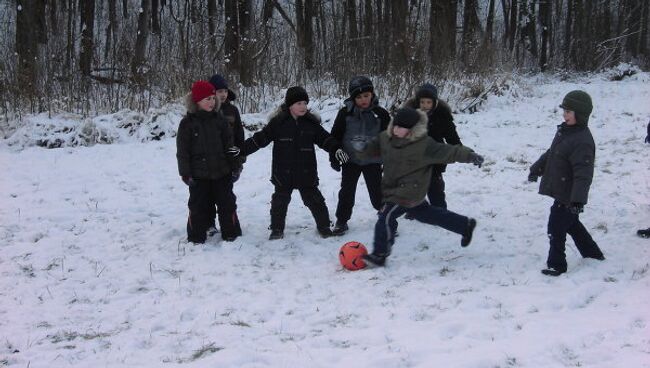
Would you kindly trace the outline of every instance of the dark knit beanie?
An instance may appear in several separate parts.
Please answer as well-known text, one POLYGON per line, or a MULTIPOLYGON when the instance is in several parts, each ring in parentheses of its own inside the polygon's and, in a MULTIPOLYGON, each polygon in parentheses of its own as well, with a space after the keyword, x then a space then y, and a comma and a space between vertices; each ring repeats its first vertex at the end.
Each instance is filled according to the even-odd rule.
POLYGON ((374 87, 370 79, 364 76, 356 76, 351 79, 348 86, 348 90, 351 98, 354 99, 360 94, 364 92, 374 92, 374 87))
POLYGON ((568 93, 564 98, 560 107, 566 110, 574 111, 576 119, 579 124, 586 124, 593 109, 592 101, 590 95, 583 91, 575 90, 568 93))
POLYGON ((421 98, 429 98, 435 101, 438 97, 438 93, 437 89, 434 85, 429 83, 424 83, 426 84, 421 85, 416 92, 416 98, 418 103, 419 103, 421 98))
POLYGON ((405 128, 410 129, 414 127, 417 123, 419 121, 420 117, 419 113, 413 108, 405 107, 406 108, 401 108, 395 113, 394 120, 393 124, 405 128))
POLYGON ((288 108, 295 103, 300 101, 304 101, 309 102, 309 98, 307 93, 305 89, 299 86, 294 86, 287 89, 285 97, 285 104, 288 108))
POLYGON ((213 85, 216 90, 224 89, 228 89, 228 84, 226 80, 223 76, 219 74, 215 74, 210 78, 209 82, 213 85))
POLYGON ((209 82, 202 80, 200 80, 193 83, 191 90, 192 100, 196 103, 202 100, 207 97, 215 95, 216 92, 214 86, 209 82))
POLYGON ((576 90, 568 93, 564 98, 560 107, 567 110, 574 111, 574 112, 589 115, 592 111, 593 107, 591 97, 585 91, 576 90))

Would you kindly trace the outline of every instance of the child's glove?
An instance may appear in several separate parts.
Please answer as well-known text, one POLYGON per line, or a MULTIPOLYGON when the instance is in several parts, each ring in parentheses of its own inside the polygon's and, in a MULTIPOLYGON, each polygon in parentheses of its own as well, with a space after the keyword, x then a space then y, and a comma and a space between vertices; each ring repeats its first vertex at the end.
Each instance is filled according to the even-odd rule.
POLYGON ((231 175, 232 177, 232 183, 234 183, 238 181, 240 177, 241 173, 243 170, 243 168, 241 168, 241 169, 233 171, 231 175))
POLYGON ((335 156, 338 161, 342 164, 345 164, 349 159, 349 157, 347 153, 341 149, 337 149, 336 153, 335 151, 335 156))
POLYGON ((181 176, 182 181, 188 186, 194 186, 195 183, 192 177, 190 176, 181 176))
POLYGON ((338 172, 341 171, 341 165, 338 161, 334 160, 332 160, 331 162, 330 160, 330 164, 332 168, 332 169, 338 172))
POLYGON ((650 143, 650 135, 648 135, 647 137, 646 135, 645 142, 646 143, 650 143))
POLYGON ((579 215, 578 214, 583 212, 583 207, 585 206, 581 203, 576 202, 572 202, 569 206, 568 208, 569 212, 575 215, 579 215))
POLYGON ((480 169, 484 162, 484 158, 482 156, 475 153, 471 153, 470 156, 470 162, 474 165, 478 166, 480 169))
POLYGON ((238 156, 240 153, 240 148, 235 146, 233 146, 227 149, 227 153, 231 156, 234 157, 238 156))
POLYGON ((537 182, 538 178, 538 176, 534 174, 530 173, 528 176, 528 181, 531 182, 537 182))

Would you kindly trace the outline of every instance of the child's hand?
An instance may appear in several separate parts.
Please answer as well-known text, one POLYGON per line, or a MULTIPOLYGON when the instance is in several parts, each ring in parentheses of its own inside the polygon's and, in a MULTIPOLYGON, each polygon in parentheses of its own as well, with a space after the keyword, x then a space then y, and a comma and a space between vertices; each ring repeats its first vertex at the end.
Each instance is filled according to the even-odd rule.
POLYGON ((484 162, 484 158, 482 156, 475 153, 471 153, 470 156, 470 162, 474 165, 478 166, 480 169, 484 162))
POLYGON ((531 173, 531 174, 528 175, 528 181, 531 182, 537 182, 538 178, 538 176, 531 173))
POLYGON ((330 164, 333 170, 337 171, 337 172, 341 171, 341 164, 337 161, 331 161, 330 164))
POLYGON ((335 156, 338 161, 342 164, 345 164, 349 159, 349 157, 347 153, 341 149, 339 149, 335 152, 335 156))

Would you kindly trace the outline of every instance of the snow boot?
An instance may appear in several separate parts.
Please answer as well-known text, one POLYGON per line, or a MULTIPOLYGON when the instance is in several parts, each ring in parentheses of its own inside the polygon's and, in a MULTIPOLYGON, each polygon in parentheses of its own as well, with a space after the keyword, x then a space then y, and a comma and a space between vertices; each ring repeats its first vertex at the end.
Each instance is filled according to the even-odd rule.
POLYGON ((473 232, 475 228, 477 223, 475 219, 471 218, 468 220, 468 224, 465 233, 462 238, 461 241, 461 246, 463 247, 467 247, 470 243, 472 239, 473 232))
POLYGON ((637 235, 640 237, 645 238, 650 238, 650 228, 646 228, 648 229, 641 229, 637 231, 637 235))
POLYGON ((386 259, 387 257, 383 255, 371 253, 369 254, 363 255, 362 257, 369 265, 378 267, 382 267, 385 265, 386 259))
POLYGON ((563 271, 553 268, 548 268, 541 270, 541 273, 545 275, 550 276, 556 277, 566 272, 567 271, 563 271))
POLYGON ((269 240, 275 240, 282 239, 284 236, 283 230, 277 229, 272 229, 271 233, 269 237, 269 240))
POLYGON ((332 231, 333 235, 336 236, 340 236, 345 234, 349 229, 347 223, 348 222, 341 222, 337 221, 332 231))

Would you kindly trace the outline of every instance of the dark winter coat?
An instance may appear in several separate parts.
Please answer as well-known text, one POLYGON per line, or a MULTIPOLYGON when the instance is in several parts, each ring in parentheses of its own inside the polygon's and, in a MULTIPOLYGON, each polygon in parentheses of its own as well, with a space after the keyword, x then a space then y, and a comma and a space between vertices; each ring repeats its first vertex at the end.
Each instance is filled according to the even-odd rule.
MULTIPOLYGON (((366 147, 369 142, 377 137, 380 132, 385 130, 390 121, 390 116, 388 112, 379 105, 377 97, 373 95, 373 99, 368 109, 361 109, 356 106, 353 99, 349 98, 344 101, 344 107, 340 109, 335 119, 331 132, 332 136, 343 145, 343 149, 350 157, 350 162, 360 165, 363 165, 382 162, 379 157, 368 158, 362 159, 359 155, 366 147)), ((338 161, 332 153, 329 160, 333 165, 337 165, 338 161)))
POLYGON ((189 94, 185 98, 187 113, 180 122, 176 138, 178 168, 180 176, 188 176, 197 179, 206 179, 217 180, 227 175, 231 175, 232 171, 238 169, 238 162, 226 154, 226 149, 233 145, 232 132, 225 119, 219 111, 218 101, 214 110, 209 112, 200 110, 189 94))
POLYGON ((237 107, 232 104, 228 98, 221 106, 221 112, 224 116, 229 124, 232 130, 233 134, 234 145, 241 148, 243 144, 244 140, 244 131, 240 113, 237 107))
POLYGON ((371 155, 380 154, 383 161, 382 191, 383 201, 397 204, 404 207, 411 208, 421 204, 424 200, 430 185, 432 165, 457 162, 471 162, 473 150, 461 145, 450 145, 437 142, 427 135, 427 117, 424 112, 417 110, 420 115, 420 119, 406 138, 399 138, 392 135, 393 121, 389 124, 386 130, 379 135, 378 139, 371 142, 364 154, 371 155))
POLYGON ((586 204, 591 183, 593 178, 595 154, 595 145, 594 140, 586 122, 572 126, 568 126, 564 123, 559 126, 550 148, 531 166, 530 175, 541 176, 539 194, 548 195, 563 204, 568 205, 572 203, 586 204))
MULTIPOLYGON (((435 107, 427 113, 428 121, 427 125, 428 135, 439 143, 444 143, 452 145, 463 145, 458 134, 454 123, 451 109, 447 103, 438 99, 435 102, 435 107)), ((419 103, 415 98, 411 98, 404 103, 403 106, 419 109, 419 103)), ((434 173, 444 173, 446 169, 446 164, 438 164, 433 167, 434 173)))
POLYGON ((318 180, 317 165, 314 144, 331 153, 335 152, 341 145, 322 127, 320 117, 310 112, 295 120, 283 104, 270 116, 270 120, 267 125, 244 142, 242 149, 243 155, 249 155, 273 142, 272 167, 272 176, 271 181, 274 185, 287 188, 305 188, 317 186, 318 180))

